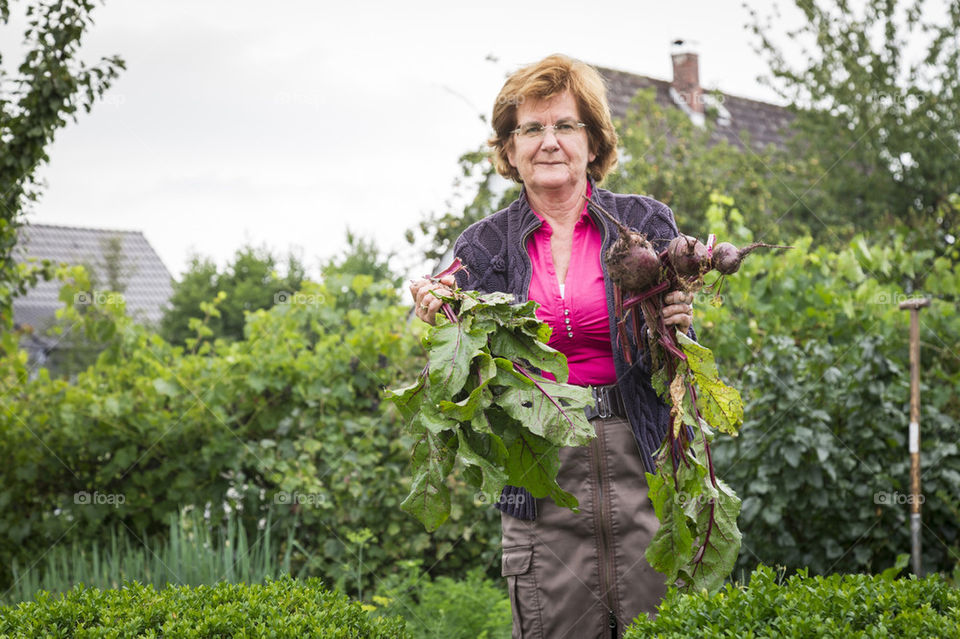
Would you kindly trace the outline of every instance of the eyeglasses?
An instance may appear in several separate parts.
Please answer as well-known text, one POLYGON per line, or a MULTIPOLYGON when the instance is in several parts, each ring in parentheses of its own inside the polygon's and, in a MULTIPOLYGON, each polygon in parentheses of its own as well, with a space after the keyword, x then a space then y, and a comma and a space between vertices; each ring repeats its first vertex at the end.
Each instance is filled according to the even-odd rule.
POLYGON ((552 130, 557 137, 567 137, 573 135, 581 129, 587 126, 585 123, 571 120, 561 120, 553 125, 545 125, 535 122, 524 124, 510 132, 529 140, 544 137, 548 129, 552 130))

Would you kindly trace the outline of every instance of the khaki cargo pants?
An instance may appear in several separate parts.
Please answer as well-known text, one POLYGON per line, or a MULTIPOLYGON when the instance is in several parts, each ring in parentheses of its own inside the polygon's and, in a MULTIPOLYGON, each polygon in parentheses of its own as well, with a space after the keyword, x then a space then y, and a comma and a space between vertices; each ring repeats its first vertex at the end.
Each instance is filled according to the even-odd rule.
POLYGON ((622 636, 625 629, 638 614, 653 614, 666 592, 663 575, 653 570, 643 555, 659 525, 647 496, 647 489, 638 446, 627 420, 619 417, 592 420, 598 436, 591 446, 561 449, 560 485, 579 499, 579 514, 557 506, 549 499, 537 499, 537 520, 523 521, 502 513, 502 575, 507 579, 513 615, 513 639, 606 639, 622 636))

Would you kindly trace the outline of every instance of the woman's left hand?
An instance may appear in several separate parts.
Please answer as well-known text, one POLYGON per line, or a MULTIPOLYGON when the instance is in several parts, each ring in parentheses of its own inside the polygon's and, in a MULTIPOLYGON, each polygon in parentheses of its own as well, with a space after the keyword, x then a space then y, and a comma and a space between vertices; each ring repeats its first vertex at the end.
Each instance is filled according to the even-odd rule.
POLYGON ((693 317, 693 309, 692 304, 694 297, 693 292, 671 291, 664 298, 665 305, 662 311, 664 322, 668 326, 673 325, 682 332, 687 333, 692 325, 693 317))

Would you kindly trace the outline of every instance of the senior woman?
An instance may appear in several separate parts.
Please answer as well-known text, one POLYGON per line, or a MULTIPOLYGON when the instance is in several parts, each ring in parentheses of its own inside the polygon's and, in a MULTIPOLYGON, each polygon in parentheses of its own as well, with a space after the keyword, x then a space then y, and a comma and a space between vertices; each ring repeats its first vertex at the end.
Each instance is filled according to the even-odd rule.
MULTIPOLYGON (((579 499, 579 514, 557 506, 548 499, 534 499, 521 488, 507 486, 497 507, 502 511, 502 573, 507 579, 513 609, 513 638, 617 638, 639 613, 653 613, 666 590, 661 576, 652 569, 643 555, 658 526, 647 492, 644 471, 653 472, 653 457, 668 427, 668 409, 652 389, 648 363, 638 351, 629 364, 615 335, 612 284, 601 257, 617 236, 617 227, 586 205, 585 195, 592 198, 626 225, 663 244, 679 233, 669 207, 647 196, 614 194, 596 186, 616 163, 616 135, 609 112, 603 80, 591 66, 556 54, 511 74, 496 99, 493 114, 493 159, 500 174, 523 185, 520 196, 508 207, 470 226, 456 242, 455 253, 468 269, 457 274, 456 284, 470 290, 511 292, 519 302, 532 298, 540 304, 537 315, 554 329, 549 344, 567 355, 571 383, 591 387, 598 404, 587 411, 598 436, 589 447, 562 448, 558 482, 579 499)), ((429 289, 453 287, 455 281, 449 277, 439 286, 423 279, 410 284, 418 316, 432 325, 441 303, 429 289)), ((673 290, 665 296, 665 323, 690 332, 693 295, 673 290)))

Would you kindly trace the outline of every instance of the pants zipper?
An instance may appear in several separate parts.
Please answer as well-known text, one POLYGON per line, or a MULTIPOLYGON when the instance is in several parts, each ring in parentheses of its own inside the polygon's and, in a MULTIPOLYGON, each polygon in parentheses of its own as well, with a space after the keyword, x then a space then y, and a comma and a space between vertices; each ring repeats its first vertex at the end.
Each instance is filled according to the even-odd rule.
POLYGON ((609 515, 605 506, 603 482, 604 478, 602 455, 603 449, 602 443, 603 433, 603 428, 598 428, 597 437, 593 442, 593 451, 592 460, 595 465, 596 493, 599 530, 598 550, 600 562, 600 579, 601 587, 608 610, 608 625, 611 631, 611 639, 617 639, 618 633, 618 626, 613 597, 613 589, 610 584, 611 579, 615 579, 612 557, 610 556, 611 548, 608 543, 609 515))

